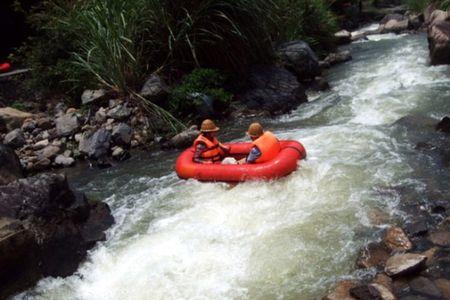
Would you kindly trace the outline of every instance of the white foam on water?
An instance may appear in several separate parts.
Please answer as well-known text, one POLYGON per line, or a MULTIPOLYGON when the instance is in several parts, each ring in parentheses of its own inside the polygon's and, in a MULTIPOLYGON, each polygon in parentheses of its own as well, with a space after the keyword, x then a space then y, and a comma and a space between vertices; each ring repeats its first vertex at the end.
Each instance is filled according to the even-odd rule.
MULTIPOLYGON (((368 213, 375 206, 392 215, 398 202, 396 195, 381 195, 376 191, 410 180, 412 170, 400 152, 398 141, 392 138, 388 124, 420 106, 423 100, 415 96, 419 87, 441 80, 443 69, 426 67, 426 47, 417 48, 417 41, 405 38, 403 45, 396 49, 389 49, 377 60, 353 62, 346 76, 335 81, 333 91, 304 106, 289 116, 276 120, 288 128, 291 123, 317 118, 314 124, 303 128, 279 129, 275 133, 282 139, 300 140, 308 151, 308 160, 300 162, 300 168, 290 176, 274 182, 250 182, 231 187, 227 185, 178 180, 174 173, 158 178, 142 176, 129 181, 117 193, 105 200, 112 206, 117 223, 108 231, 108 240, 91 251, 88 261, 82 265, 77 274, 67 278, 48 278, 41 280, 36 288, 16 297, 18 299, 147 299, 310 299, 320 297, 332 282, 351 273, 358 250, 364 241, 360 235, 372 226, 368 213)), ((114 187, 119 179, 113 179, 108 184, 114 187)))

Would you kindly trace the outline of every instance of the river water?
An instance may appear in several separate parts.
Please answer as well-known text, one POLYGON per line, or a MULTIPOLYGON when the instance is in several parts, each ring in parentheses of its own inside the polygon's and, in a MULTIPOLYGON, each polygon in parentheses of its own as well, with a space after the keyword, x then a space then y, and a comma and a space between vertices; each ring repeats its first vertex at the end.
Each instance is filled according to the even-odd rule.
MULTIPOLYGON (((29 299, 318 299, 339 279, 366 275, 355 270, 354 263, 360 247, 376 238, 383 223, 372 218, 373 214, 384 216, 382 220, 401 218, 398 195, 382 192, 385 188, 405 185, 421 187, 421 183, 410 163, 411 140, 393 123, 406 115, 417 114, 437 119, 450 112, 450 81, 448 67, 429 67, 426 37, 422 35, 389 35, 370 35, 369 40, 350 44, 353 60, 330 70, 327 77, 332 87, 331 91, 310 96, 311 101, 291 114, 262 122, 282 138, 302 141, 308 152, 308 158, 295 173, 279 181, 244 183, 232 188, 224 184, 203 183, 178 180, 172 169, 177 152, 164 152, 137 156, 115 168, 103 171, 84 171, 74 178, 76 187, 86 192, 91 198, 104 199, 111 207, 117 222, 109 232, 107 240, 91 251, 88 259, 74 276, 67 278, 45 278, 36 288, 16 297, 29 299)), ((243 138, 247 123, 231 125, 222 140, 243 138)))

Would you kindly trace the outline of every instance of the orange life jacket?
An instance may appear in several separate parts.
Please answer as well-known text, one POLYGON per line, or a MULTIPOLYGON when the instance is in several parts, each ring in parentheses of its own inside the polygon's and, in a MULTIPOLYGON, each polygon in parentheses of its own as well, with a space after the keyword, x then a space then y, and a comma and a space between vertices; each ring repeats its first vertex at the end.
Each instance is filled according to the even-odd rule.
POLYGON ((206 148, 201 154, 201 156, 202 160, 214 162, 220 161, 224 155, 224 153, 220 146, 220 144, 217 138, 213 138, 213 141, 212 141, 204 136, 205 135, 200 134, 194 142, 194 147, 196 148, 199 143, 203 143, 206 147, 206 148))
POLYGON ((257 147, 261 153, 261 156, 257 159, 254 161, 257 163, 261 163, 269 161, 273 159, 277 156, 281 149, 280 143, 273 133, 269 132, 270 131, 265 131, 264 134, 254 141, 253 140, 253 145, 257 147))

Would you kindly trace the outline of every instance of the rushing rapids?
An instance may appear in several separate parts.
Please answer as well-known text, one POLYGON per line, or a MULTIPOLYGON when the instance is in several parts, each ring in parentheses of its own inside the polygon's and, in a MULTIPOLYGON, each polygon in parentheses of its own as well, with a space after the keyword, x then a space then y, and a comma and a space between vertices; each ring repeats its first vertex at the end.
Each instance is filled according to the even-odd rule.
MULTIPOLYGON (((299 140, 305 145, 309 156, 300 169, 282 180, 267 183, 253 182, 240 184, 231 189, 228 185, 179 180, 171 168, 178 153, 158 153, 151 157, 139 157, 112 170, 85 172, 76 179, 76 184, 93 197, 106 198, 118 223, 109 231, 108 240, 93 250, 88 261, 80 268, 77 274, 65 279, 49 278, 42 280, 36 288, 15 297, 19 299, 277 299, 309 299, 320 297, 338 279, 365 275, 354 271, 354 262, 360 247, 374 238, 377 228, 370 216, 373 211, 395 218, 400 216, 397 195, 382 192, 383 188, 405 184, 420 188, 421 184, 409 162, 409 152, 413 146, 401 130, 396 130, 395 121, 409 114, 420 114, 438 119, 450 111, 448 67, 429 67, 425 35, 391 35, 370 35, 369 40, 351 44, 353 60, 331 70, 327 77, 332 86, 331 91, 312 96, 313 100, 290 115, 274 120, 264 120, 265 127, 272 129, 280 138, 299 140)), ((232 125, 228 138, 242 138, 248 123, 232 125)))

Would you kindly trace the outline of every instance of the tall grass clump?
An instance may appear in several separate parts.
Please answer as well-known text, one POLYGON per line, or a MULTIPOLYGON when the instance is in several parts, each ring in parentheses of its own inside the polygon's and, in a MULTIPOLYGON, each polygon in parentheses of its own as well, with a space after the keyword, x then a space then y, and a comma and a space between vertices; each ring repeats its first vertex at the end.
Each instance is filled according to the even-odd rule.
POLYGON ((436 8, 444 10, 446 10, 450 8, 450 0, 404 0, 404 2, 407 6, 409 10, 419 13, 423 12, 426 7, 431 4, 435 4, 436 8))

